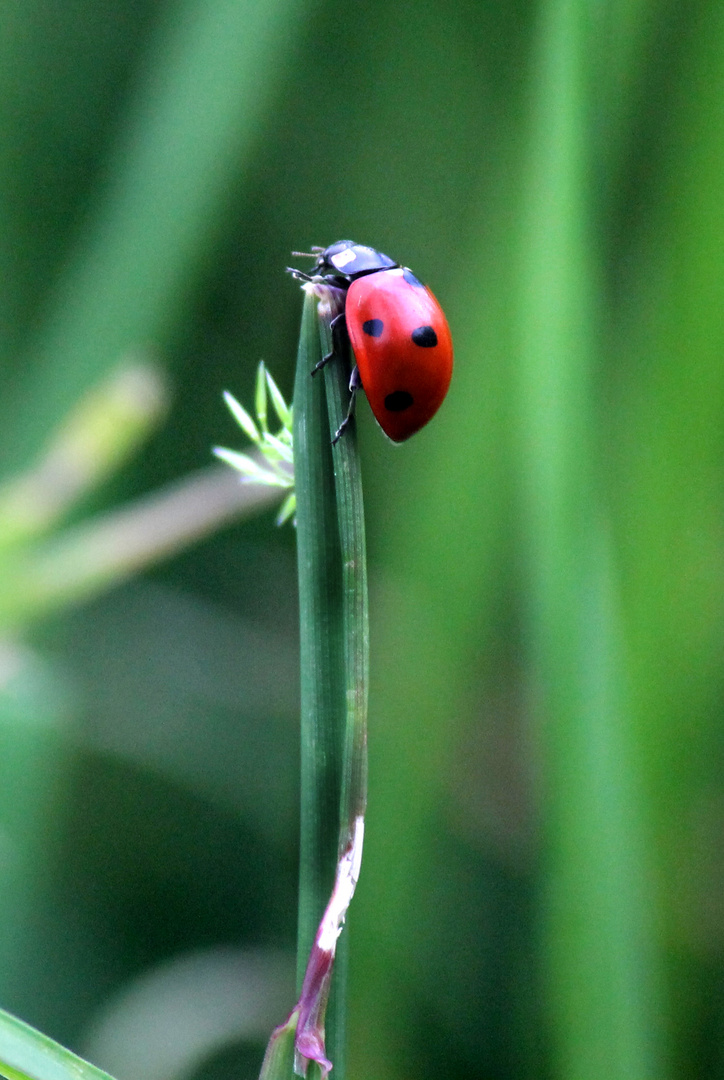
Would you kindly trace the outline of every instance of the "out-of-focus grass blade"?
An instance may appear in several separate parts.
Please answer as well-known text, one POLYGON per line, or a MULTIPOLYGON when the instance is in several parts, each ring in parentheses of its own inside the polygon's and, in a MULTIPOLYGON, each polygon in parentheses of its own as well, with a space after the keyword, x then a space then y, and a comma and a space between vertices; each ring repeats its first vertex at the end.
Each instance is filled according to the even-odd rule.
POLYGON ((233 395, 226 390, 223 395, 226 404, 239 425, 250 440, 256 444, 259 444, 261 436, 254 421, 247 411, 233 395))
MULTIPOLYGON (((409 185, 410 214, 426 221, 425 251, 447 251, 447 264, 423 275, 445 306, 455 344, 455 369, 449 395, 430 425, 399 448, 392 448, 376 429, 364 430, 367 408, 363 398, 357 403, 371 538, 371 609, 370 796, 367 846, 352 934, 351 1074, 397 1080, 410 1074, 409 1055, 436 1040, 436 1034, 398 1021, 411 999, 450 1009, 449 988, 432 965, 445 954, 452 922, 478 919, 463 938, 487 957, 499 928, 482 909, 436 908, 430 876, 438 871, 460 898, 464 891, 450 861, 439 859, 441 806, 448 806, 463 748, 487 719, 481 713, 481 683, 485 684, 492 628, 500 610, 509 606, 510 570, 503 562, 503 549, 510 539, 510 409, 508 375, 513 338, 510 311, 513 238, 510 226, 519 212, 521 82, 505 85, 488 82, 501 54, 501 38, 489 50, 475 52, 485 76, 447 88, 461 115, 478 115, 479 131, 468 143, 468 171, 477 164, 475 209, 453 247, 449 233, 437 236, 422 193, 409 185), (476 143, 480 130, 486 130, 484 149, 476 143)), ((474 1054, 455 1073, 495 1074, 497 1056, 510 1031, 490 1028, 476 999, 468 1016, 476 1033, 474 1054)), ((399 41, 386 54, 380 41, 375 86, 389 92, 380 107, 394 109, 385 77, 400 62, 415 66, 399 41)), ((470 952, 454 968, 453 982, 481 995, 480 968, 470 952)), ((524 56, 525 44, 508 24, 502 32, 505 48, 524 56)), ((403 246, 416 243, 414 229, 391 253, 423 272, 403 246)), ((416 102, 409 101, 405 115, 422 125, 416 102)), ((424 18, 441 17, 440 7, 425 9, 424 18)), ((450 138, 450 128, 439 128, 440 138, 450 138)), ((522 1020, 509 1016, 512 1029, 522 1020)), ((453 139, 445 151, 456 154, 453 139)))
POLYGON ((601 505, 592 374, 597 348, 599 267, 595 256, 591 57, 594 40, 590 6, 577 0, 549 0, 542 7, 534 80, 535 91, 524 237, 520 406, 523 493, 531 582, 531 626, 542 693, 542 735, 546 763, 546 959, 550 1014, 554 1023, 556 1074, 569 1080, 626 1080, 662 1076, 654 1032, 661 1013, 653 962, 652 889, 646 866, 639 784, 632 756, 633 734, 619 639, 617 601, 608 549, 605 514, 601 505))
POLYGON ((108 1073, 103 1072, 28 1025, 0 1009, 0 1074, 10 1080, 112 1080, 108 1073))
POLYGON ((292 422, 292 411, 286 403, 283 396, 279 390, 276 383, 270 373, 266 371, 266 382, 275 410, 280 421, 285 427, 289 427, 292 422))
POLYGON ((721 997, 712 993, 712 971, 720 971, 720 896, 722 775, 721 770, 721 671, 724 583, 722 576, 722 417, 724 413, 724 185, 724 8, 715 2, 703 5, 688 37, 679 47, 677 67, 667 84, 666 114, 650 152, 657 167, 647 172, 643 216, 634 259, 627 269, 624 307, 613 338, 619 367, 610 445, 614 467, 620 560, 626 584, 626 612, 633 694, 661 878, 661 938, 668 949, 680 1075, 715 1073, 720 1061, 721 997))
POLYGON ((169 7, 168 18, 149 53, 147 70, 136 89, 135 103, 108 168, 109 181, 99 198, 74 259, 57 288, 55 306, 27 357, 27 374, 3 400, 0 434, 4 462, 22 461, 37 443, 40 433, 66 411, 81 392, 129 349, 162 341, 183 313, 183 301, 200 260, 214 241, 229 206, 229 192, 237 188, 263 129, 268 105, 282 75, 300 16, 310 8, 303 0, 259 0, 241 5, 236 0, 188 0, 169 7), (31 415, 24 406, 33 401, 31 415))
POLYGON ((220 447, 214 447, 213 452, 216 457, 228 464, 240 473, 242 478, 275 486, 288 486, 281 477, 276 476, 248 455, 220 447))
POLYGON ((285 462, 289 465, 293 465, 293 450, 290 446, 268 432, 265 437, 265 443, 275 454, 278 460, 285 462))
POLYGON ((267 375, 265 366, 263 361, 258 364, 255 388, 255 409, 261 430, 264 434, 268 432, 267 401, 267 375))
POLYGON ((39 909, 57 836, 55 827, 66 793, 68 748, 67 732, 75 701, 73 691, 57 668, 29 649, 7 641, 0 641, 0 850, 2 861, 0 880, 0 1001, 9 1001, 26 976, 24 964, 39 909))
POLYGON ((251 476, 244 482, 228 469, 210 468, 202 470, 141 499, 66 530, 46 543, 22 553, 12 562, 8 561, 8 578, 0 595, 0 633, 17 632, 54 609, 76 603, 102 591, 212 533, 225 523, 255 514, 281 500, 283 489, 290 487, 269 474, 256 483, 251 476))
POLYGON ((115 368, 102 383, 84 395, 54 434, 39 462, 26 472, 0 485, 0 554, 36 540, 53 527, 87 492, 100 485, 138 446, 158 420, 168 399, 165 384, 158 369, 148 364, 130 363, 115 368))

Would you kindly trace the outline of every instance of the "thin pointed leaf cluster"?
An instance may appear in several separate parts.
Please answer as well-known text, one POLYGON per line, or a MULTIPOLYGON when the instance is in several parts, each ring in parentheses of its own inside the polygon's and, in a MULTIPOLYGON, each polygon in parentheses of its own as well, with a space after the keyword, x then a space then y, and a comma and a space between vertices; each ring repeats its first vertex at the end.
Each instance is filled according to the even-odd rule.
POLYGON ((213 449, 215 455, 237 470, 245 481, 292 489, 282 505, 277 520, 279 526, 293 516, 296 508, 296 496, 294 491, 293 446, 292 426, 293 418, 292 406, 286 403, 275 382, 262 361, 259 365, 256 382, 255 401, 256 421, 229 392, 224 392, 224 399, 232 414, 246 435, 257 447, 263 460, 218 446, 213 449), (282 428, 275 434, 270 433, 268 425, 268 410, 269 398, 282 428))

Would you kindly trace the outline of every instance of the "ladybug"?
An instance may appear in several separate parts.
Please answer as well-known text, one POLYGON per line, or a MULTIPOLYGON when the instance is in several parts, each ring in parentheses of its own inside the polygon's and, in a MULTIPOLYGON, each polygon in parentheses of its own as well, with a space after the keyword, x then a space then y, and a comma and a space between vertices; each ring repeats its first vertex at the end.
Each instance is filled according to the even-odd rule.
POLYGON ((374 416, 385 434, 395 443, 403 442, 423 427, 437 411, 446 395, 452 377, 453 351, 450 330, 442 309, 430 290, 425 287, 410 270, 373 248, 343 240, 325 248, 313 248, 310 256, 317 259, 311 276, 289 269, 293 275, 304 280, 323 279, 332 286, 344 290, 344 310, 332 320, 333 349, 316 367, 313 374, 335 356, 347 357, 350 344, 355 361, 350 380, 351 400, 347 416, 333 439, 335 444, 351 421, 357 389, 364 389, 374 416))

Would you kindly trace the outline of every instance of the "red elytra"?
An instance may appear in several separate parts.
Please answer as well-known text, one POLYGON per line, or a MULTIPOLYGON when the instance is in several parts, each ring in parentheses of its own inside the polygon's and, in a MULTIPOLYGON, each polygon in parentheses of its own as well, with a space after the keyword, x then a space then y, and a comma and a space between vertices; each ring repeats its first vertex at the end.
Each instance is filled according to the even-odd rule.
POLYGON ((435 296, 405 268, 397 267, 367 274, 351 281, 346 295, 345 314, 347 329, 363 387, 373 413, 382 430, 393 442, 402 442, 422 428, 436 413, 447 393, 452 376, 453 360, 452 339, 446 318, 435 296))

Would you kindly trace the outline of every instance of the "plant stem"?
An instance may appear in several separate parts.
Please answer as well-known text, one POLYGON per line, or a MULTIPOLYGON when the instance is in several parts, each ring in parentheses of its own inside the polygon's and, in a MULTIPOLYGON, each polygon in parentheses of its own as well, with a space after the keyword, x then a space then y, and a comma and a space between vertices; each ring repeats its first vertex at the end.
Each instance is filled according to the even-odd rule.
POLYGON ((335 1077, 344 1077, 346 954, 338 949, 338 940, 359 875, 366 801, 367 773, 366 729, 369 637, 364 522, 360 469, 353 427, 333 448, 330 434, 340 426, 349 398, 346 367, 337 360, 327 365, 324 380, 310 378, 316 361, 331 349, 330 320, 340 307, 337 292, 322 285, 306 287, 294 401, 294 449, 296 478, 302 678, 302 800, 298 972, 303 976, 297 1014, 295 1069, 306 1075, 308 1066, 326 1076, 332 1066, 325 1049, 325 1021, 335 963, 336 973, 330 1011, 330 1045, 335 1064, 335 1077))
MULTIPOLYGON (((356 435, 356 426, 352 422, 334 448, 332 456, 335 480, 342 567, 346 716, 345 724, 338 855, 340 861, 347 848, 355 842, 360 822, 364 821, 367 798, 367 715, 369 676, 369 618, 364 510, 361 471, 356 435)), ((344 1075, 346 1044, 346 996, 348 953, 348 937, 344 935, 338 945, 333 999, 335 1022, 333 1029, 335 1070, 337 1078, 344 1075)), ((325 367, 325 384, 330 432, 337 432, 346 414, 349 400, 348 373, 343 365, 336 360, 325 367)), ((322 355, 327 355, 332 347, 330 319, 336 311, 331 310, 327 316, 321 309, 319 325, 322 355)))
POLYGON ((334 496, 334 474, 322 379, 309 377, 320 351, 316 297, 305 295, 294 395, 294 448, 297 501, 297 533, 301 669, 301 800, 300 881, 298 939, 298 978, 300 985, 312 943, 332 886, 337 856, 338 821, 341 787, 342 726, 345 710, 341 554, 334 496))
MULTIPOLYGON (((345 764, 340 811, 340 852, 354 833, 356 819, 365 814, 367 795, 367 712, 369 673, 369 621, 364 511, 361 472, 355 427, 352 423, 332 451, 336 491, 342 564, 346 710, 344 758, 345 764)), ((349 400, 348 373, 340 362, 331 362, 324 369, 330 432, 338 430, 346 414, 349 400)), ((333 348, 329 320, 322 311, 320 326, 322 352, 325 356, 333 348)))

